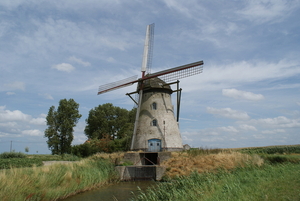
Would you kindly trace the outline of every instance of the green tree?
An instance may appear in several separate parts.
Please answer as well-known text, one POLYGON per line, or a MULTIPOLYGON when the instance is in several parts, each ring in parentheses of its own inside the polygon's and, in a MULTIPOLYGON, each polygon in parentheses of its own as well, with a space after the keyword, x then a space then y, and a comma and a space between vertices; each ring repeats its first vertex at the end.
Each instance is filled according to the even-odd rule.
POLYGON ((48 114, 46 118, 48 127, 45 131, 45 135, 43 135, 49 139, 47 141, 49 149, 52 151, 52 154, 62 154, 71 152, 71 144, 73 140, 73 134, 74 128, 82 115, 79 112, 78 107, 79 109, 79 104, 72 99, 66 100, 68 99, 62 99, 59 103, 57 110, 56 111, 54 106, 50 107, 48 114))
POLYGON ((107 137, 107 135, 111 137, 112 140, 126 138, 131 137, 133 130, 134 121, 135 117, 135 113, 136 109, 129 111, 125 109, 118 107, 114 106, 110 103, 107 103, 94 108, 90 110, 88 118, 86 120, 87 124, 84 131, 86 135, 89 139, 102 139, 107 137))

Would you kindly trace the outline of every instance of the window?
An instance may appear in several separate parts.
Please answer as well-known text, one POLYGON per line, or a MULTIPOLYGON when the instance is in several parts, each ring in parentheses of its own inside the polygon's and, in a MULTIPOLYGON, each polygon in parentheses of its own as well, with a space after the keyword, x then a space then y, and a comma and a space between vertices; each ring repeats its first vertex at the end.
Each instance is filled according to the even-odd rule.
POLYGON ((152 126, 157 126, 157 120, 155 118, 152 122, 152 126))
POLYGON ((153 110, 157 110, 157 103, 155 102, 152 103, 152 108, 153 110))

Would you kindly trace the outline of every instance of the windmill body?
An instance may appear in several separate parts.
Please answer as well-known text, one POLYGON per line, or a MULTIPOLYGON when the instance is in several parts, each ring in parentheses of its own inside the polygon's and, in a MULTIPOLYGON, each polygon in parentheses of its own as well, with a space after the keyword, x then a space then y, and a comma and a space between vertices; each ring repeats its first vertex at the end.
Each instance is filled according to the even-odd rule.
POLYGON ((179 129, 179 114, 181 91, 179 88, 179 79, 201 73, 203 69, 203 61, 200 61, 177 67, 154 73, 150 73, 146 74, 151 62, 151 57, 153 38, 153 32, 154 24, 147 26, 146 37, 142 67, 142 76, 139 80, 134 76, 126 79, 100 86, 99 89, 98 94, 100 94, 134 84, 138 82, 137 90, 134 92, 126 94, 137 104, 137 110, 133 135, 131 145, 131 150, 141 150, 147 152, 172 151, 179 151, 183 149, 182 141, 179 129), (171 100, 171 96, 173 92, 177 92, 177 119, 175 118, 174 107, 171 100), (139 97, 137 102, 129 95, 138 93, 139 97), (171 85, 177 83, 177 90, 173 91, 170 86, 171 85), (176 80, 178 82, 170 82, 176 80))
POLYGON ((174 112, 174 108, 172 104, 171 97, 173 91, 169 85, 168 85, 162 80, 156 77, 146 80, 143 84, 143 93, 140 105, 139 117, 138 118, 139 120, 136 126, 135 139, 132 143, 131 150, 140 150, 154 152, 163 151, 175 151, 182 150, 182 141, 179 129, 178 123, 175 118, 174 112))

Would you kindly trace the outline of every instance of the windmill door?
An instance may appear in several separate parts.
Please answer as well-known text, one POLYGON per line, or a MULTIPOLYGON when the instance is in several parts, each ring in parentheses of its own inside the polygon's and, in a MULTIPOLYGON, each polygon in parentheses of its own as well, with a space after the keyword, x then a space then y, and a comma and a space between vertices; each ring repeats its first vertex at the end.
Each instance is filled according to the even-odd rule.
POLYGON ((160 152, 161 150, 161 140, 159 139, 152 139, 148 140, 148 151, 151 152, 160 152))

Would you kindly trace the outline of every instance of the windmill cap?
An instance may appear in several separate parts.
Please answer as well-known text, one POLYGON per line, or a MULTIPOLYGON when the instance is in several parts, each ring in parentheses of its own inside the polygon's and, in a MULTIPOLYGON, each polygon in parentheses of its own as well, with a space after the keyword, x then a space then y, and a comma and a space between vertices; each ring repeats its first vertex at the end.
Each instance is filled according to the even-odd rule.
MULTIPOLYGON (((161 79, 157 78, 159 77, 155 77, 153 78, 147 79, 143 81, 143 91, 144 93, 151 92, 163 92, 167 93, 172 94, 173 90, 171 88, 166 82, 161 79)), ((140 83, 138 86, 138 91, 140 87, 140 83)))

